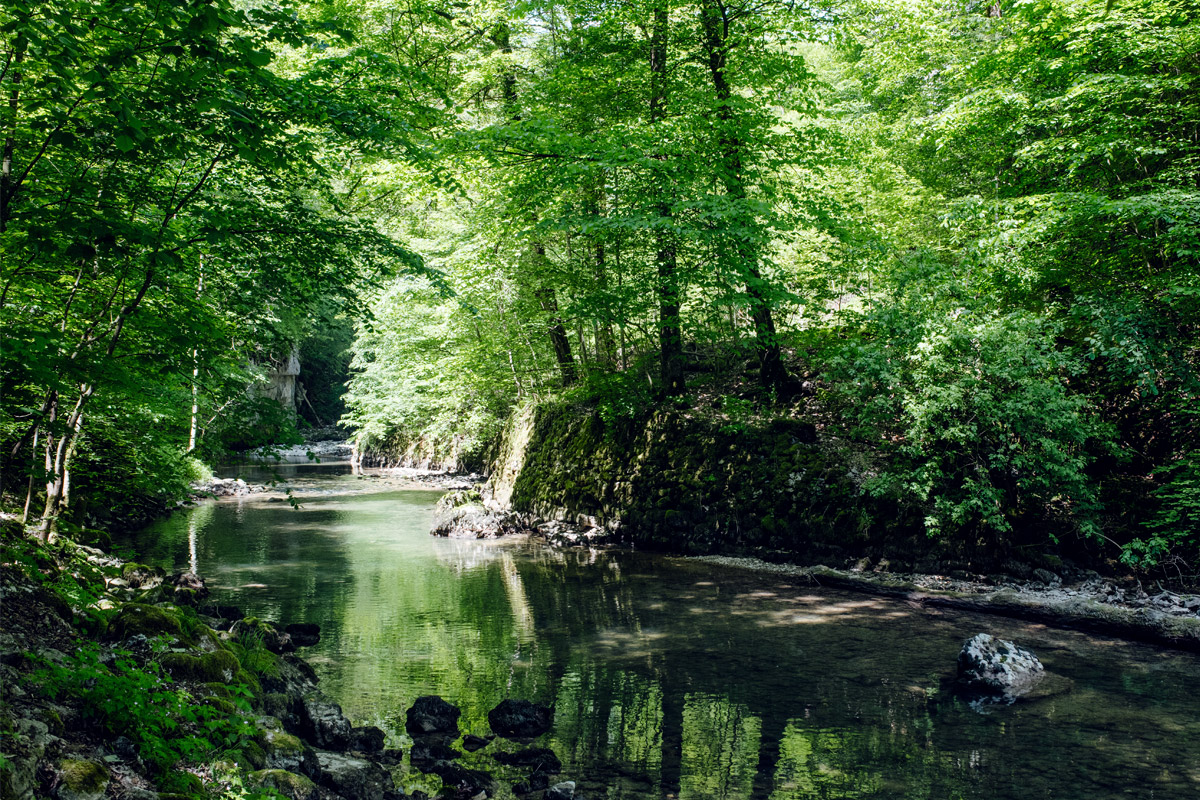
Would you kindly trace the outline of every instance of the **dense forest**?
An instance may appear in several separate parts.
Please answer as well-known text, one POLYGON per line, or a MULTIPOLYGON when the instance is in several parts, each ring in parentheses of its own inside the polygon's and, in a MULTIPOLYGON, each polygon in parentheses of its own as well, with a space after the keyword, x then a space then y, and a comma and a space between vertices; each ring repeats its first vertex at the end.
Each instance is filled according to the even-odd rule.
POLYGON ((740 0, 321 2, 8 0, 0 10, 3 171, 0 189, 0 434, 4 506, 43 536, 151 517, 175 502, 210 464, 259 446, 297 441, 296 428, 342 422, 363 452, 402 453, 420 447, 453 464, 484 467, 513 408, 550 401, 584 405, 613 426, 665 407, 714 418, 731 431, 782 416, 817 420, 823 437, 861 458, 861 490, 915 510, 930 538, 1086 542, 1109 561, 1193 576, 1200 544, 1200 22, 1189 0, 1049 0, 817 4, 740 0), (252 387, 297 353, 307 393, 296 417, 252 387))

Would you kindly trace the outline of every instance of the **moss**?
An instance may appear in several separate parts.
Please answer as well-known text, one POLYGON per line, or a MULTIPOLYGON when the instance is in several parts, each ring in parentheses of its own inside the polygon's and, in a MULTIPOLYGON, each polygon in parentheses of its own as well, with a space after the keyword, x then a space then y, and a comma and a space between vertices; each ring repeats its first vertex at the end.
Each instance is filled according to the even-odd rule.
POLYGON ((84 797, 102 795, 109 782, 110 776, 108 770, 102 765, 91 761, 67 759, 61 762, 59 767, 61 783, 75 796, 84 797))
POLYGON ((208 683, 212 682, 231 683, 235 681, 242 669, 235 655, 225 649, 197 656, 187 653, 166 653, 160 663, 175 679, 198 681, 208 683))
POLYGON ((296 736, 282 731, 270 730, 262 730, 257 738, 267 755, 292 756, 302 756, 305 750, 305 744, 296 736))
POLYGON ((316 786, 306 777, 283 770, 273 769, 259 771, 251 773, 247 776, 247 783, 252 787, 274 789, 286 797, 296 800, 305 800, 316 795, 316 786))
POLYGON ((199 777, 189 772, 181 771, 172 771, 160 778, 159 785, 167 793, 160 793, 160 800, 171 797, 184 798, 191 798, 200 797, 205 795, 203 784, 199 777))
POLYGON ((262 746, 255 742, 251 741, 242 745, 240 756, 238 762, 253 769, 262 769, 266 763, 266 754, 262 746))
POLYGON ((123 606, 109 625, 109 634, 114 638, 124 640, 136 635, 151 637, 167 635, 183 638, 183 631, 178 613, 160 607, 138 603, 128 603, 123 606))

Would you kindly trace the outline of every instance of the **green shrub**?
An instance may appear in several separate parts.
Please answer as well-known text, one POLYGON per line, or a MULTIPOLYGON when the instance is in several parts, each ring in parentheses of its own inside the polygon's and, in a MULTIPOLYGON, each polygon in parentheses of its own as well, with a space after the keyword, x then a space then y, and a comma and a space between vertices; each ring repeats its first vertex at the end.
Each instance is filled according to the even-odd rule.
MULTIPOLYGON (((156 773, 166 779, 179 764, 205 761, 221 753, 237 750, 254 736, 254 728, 239 715, 231 716, 219 709, 198 701, 186 691, 176 686, 154 661, 139 666, 127 653, 119 651, 110 663, 101 663, 101 650, 96 644, 86 644, 60 664, 47 662, 30 677, 32 687, 52 700, 70 699, 82 709, 83 716, 110 737, 125 736, 134 742, 139 754, 156 773)), ((235 706, 242 712, 249 712, 245 691, 233 688, 235 706)))
POLYGON ((1056 347, 1057 324, 1025 312, 975 315, 964 309, 931 309, 925 315, 895 307, 869 321, 872 335, 850 348, 839 363, 840 390, 851 399, 844 407, 893 452, 872 486, 877 493, 890 492, 924 506, 926 530, 933 536, 974 535, 1006 540, 1018 524, 1034 526, 1051 518, 1072 523, 1082 533, 1097 534, 1098 488, 1086 471, 1096 452, 1109 447, 1110 432, 1094 415, 1087 397, 1072 393, 1068 382, 1082 367, 1072 355, 1056 347))

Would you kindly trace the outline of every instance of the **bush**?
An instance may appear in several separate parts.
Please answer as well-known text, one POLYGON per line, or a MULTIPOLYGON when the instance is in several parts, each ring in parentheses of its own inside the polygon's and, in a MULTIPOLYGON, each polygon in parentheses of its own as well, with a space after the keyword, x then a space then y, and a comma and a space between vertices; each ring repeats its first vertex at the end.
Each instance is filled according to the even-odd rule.
POLYGON ((1005 542, 1020 522, 1029 527, 1051 518, 1067 519, 1082 533, 1097 534, 1098 488, 1086 472, 1096 450, 1106 447, 1111 434, 1094 416, 1088 398, 1071 393, 1069 380, 1082 369, 1076 358, 1054 346, 1059 327, 1047 320, 1024 312, 975 315, 962 308, 921 316, 895 308, 868 321, 869 336, 837 361, 841 392, 848 396, 847 411, 892 446, 892 458, 872 486, 877 493, 892 492, 923 505, 926 529, 932 535, 985 535, 1005 542))

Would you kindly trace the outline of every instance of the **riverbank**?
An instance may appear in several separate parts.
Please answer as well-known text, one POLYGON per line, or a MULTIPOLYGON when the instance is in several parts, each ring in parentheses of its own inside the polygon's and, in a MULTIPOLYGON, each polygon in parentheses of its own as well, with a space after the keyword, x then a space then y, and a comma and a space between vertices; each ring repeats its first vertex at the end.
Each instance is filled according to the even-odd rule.
POLYGON ((399 763, 400 751, 385 749, 384 733, 376 727, 351 725, 339 706, 318 688, 316 672, 294 651, 317 640, 319 632, 314 625, 283 626, 243 616, 237 608, 209 603, 203 579, 189 573, 173 575, 66 541, 46 547, 24 537, 19 525, 5 522, 0 563, 0 670, 5 740, 0 782, 5 799, 98 800, 104 796, 145 800, 189 800, 214 797, 370 800, 400 798, 389 767, 399 763))

